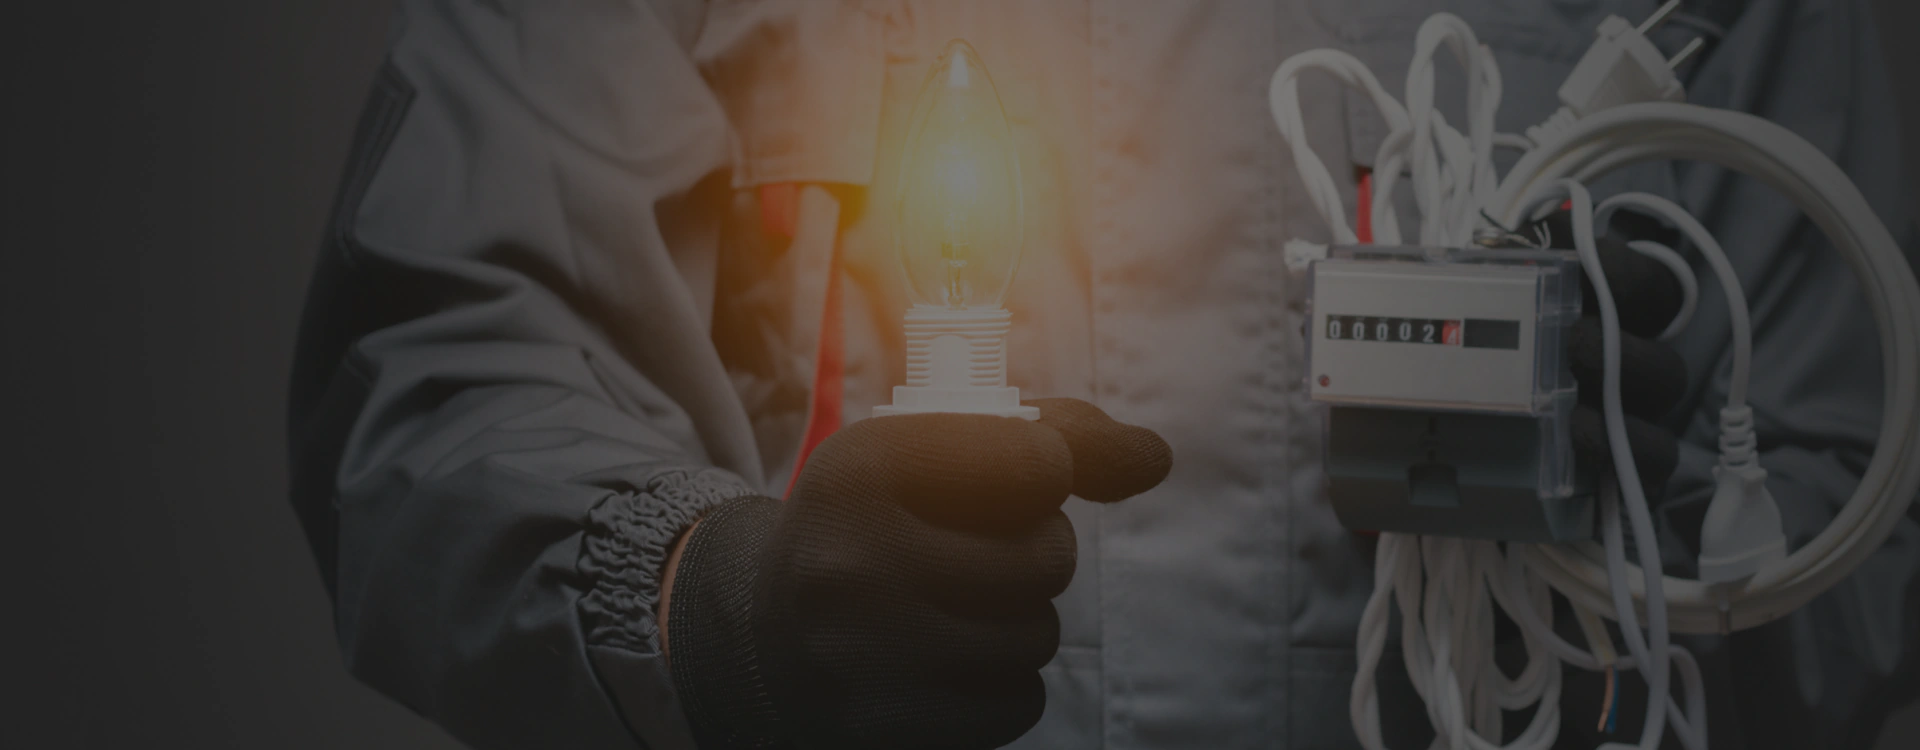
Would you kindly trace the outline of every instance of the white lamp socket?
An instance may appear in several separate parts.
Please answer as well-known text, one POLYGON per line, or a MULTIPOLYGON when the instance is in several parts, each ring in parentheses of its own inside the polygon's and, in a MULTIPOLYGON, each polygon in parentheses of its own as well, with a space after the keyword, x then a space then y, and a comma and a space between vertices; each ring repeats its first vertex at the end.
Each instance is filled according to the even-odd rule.
POLYGON ((905 318, 907 385, 895 387, 893 404, 875 407, 874 416, 929 412, 976 413, 1036 420, 1040 416, 1037 408, 1021 405, 1018 387, 1006 386, 1006 342, 1012 315, 1002 308, 956 309, 920 304, 910 309, 905 318))

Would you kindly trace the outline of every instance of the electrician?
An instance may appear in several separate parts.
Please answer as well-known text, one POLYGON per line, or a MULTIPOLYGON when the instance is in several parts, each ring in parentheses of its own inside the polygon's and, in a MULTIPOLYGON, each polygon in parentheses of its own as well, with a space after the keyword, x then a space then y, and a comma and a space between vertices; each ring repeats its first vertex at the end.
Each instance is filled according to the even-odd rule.
MULTIPOLYGON (((1328 240, 1265 110, 1267 78, 1288 54, 1322 46, 1351 50, 1399 91, 1415 27, 1442 4, 1471 22, 1507 73, 1500 129, 1515 132, 1552 114, 1556 90, 1607 14, 1643 18, 1654 1, 1250 0, 1201 3, 595 0, 535 4, 405 0, 352 153, 299 338, 291 410, 293 498, 334 603, 338 638, 351 673, 478 748, 1295 748, 1354 748, 1347 703, 1374 541, 1338 525, 1321 490, 1321 422, 1302 385, 1303 281, 1284 266, 1283 240, 1328 240), (902 380, 901 288, 883 198, 892 192, 913 95, 944 42, 967 38, 994 72, 1021 157, 1029 248, 1012 290, 1011 377, 1043 412, 1037 423, 970 414, 861 419, 902 380)), ((1596 188, 1668 194, 1702 218, 1733 255, 1759 324, 1753 396, 1772 484, 1795 545, 1818 531, 1850 493, 1874 444, 1881 371, 1874 324, 1843 264, 1783 197, 1708 166, 1651 164, 1596 188)), ((1784 621, 1728 638, 1700 639, 1716 748, 1865 747, 1890 708, 1915 694, 1920 627, 1920 525, 1910 521, 1848 582, 1784 621)), ((1914 246, 1889 90, 1865 0, 1692 2, 1654 40, 1672 50, 1698 36, 1710 44, 1684 71, 1694 102, 1758 113, 1803 134, 1844 168, 1909 247, 1914 246)), ((1643 475, 1663 495, 1671 568, 1690 572, 1685 545, 1711 490, 1713 423, 1726 372, 1724 307, 1708 299, 1675 349, 1631 338, 1624 373, 1643 475)), ((1317 79, 1303 84, 1316 150, 1355 189, 1386 130, 1366 102, 1317 79)), ((1657 332, 1675 306, 1671 280, 1610 253, 1629 333, 1657 332)), ((1383 714, 1409 717, 1393 747, 1425 746, 1423 711, 1389 655, 1383 714)), ((1570 675, 1568 716, 1593 716, 1598 680, 1570 675)), ((1595 392, 1597 336, 1574 341, 1585 392, 1595 392)), ((1567 747, 1603 742, 1589 721, 1565 722, 1567 747)), ((1588 408, 1584 460, 1606 461, 1588 408)), ((1464 99, 1443 71, 1440 100, 1464 99)))

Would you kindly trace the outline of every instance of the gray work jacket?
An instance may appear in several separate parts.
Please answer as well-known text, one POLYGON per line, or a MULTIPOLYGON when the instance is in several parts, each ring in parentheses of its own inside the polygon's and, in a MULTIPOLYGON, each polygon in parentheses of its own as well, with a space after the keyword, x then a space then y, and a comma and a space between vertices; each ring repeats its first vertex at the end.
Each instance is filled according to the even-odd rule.
MULTIPOLYGON (((1303 287, 1281 259, 1286 239, 1327 240, 1266 109, 1267 79, 1287 55, 1326 45, 1353 51, 1398 92, 1420 21, 1443 7, 1463 15, 1497 54, 1507 83, 1500 130, 1518 132, 1556 109, 1555 91, 1608 12, 1639 19, 1655 0, 1257 0, 1205 2, 641 1, 476 2, 408 0, 355 145, 302 330, 292 401, 293 498, 334 597, 339 642, 352 673, 476 747, 687 748, 691 741, 659 653, 653 613, 665 549, 699 513, 742 493, 782 494, 808 422, 825 320, 844 346, 840 401, 849 420, 863 416, 903 379, 900 318, 907 303, 889 238, 888 205, 911 99, 941 45, 959 36, 976 46, 1000 90, 1022 158, 1028 249, 1007 304, 1014 314, 1010 378, 1028 397, 1078 397, 1163 435, 1177 454, 1173 475, 1154 492, 1111 507, 1069 501, 1082 552, 1074 584, 1057 602, 1064 629, 1043 719, 1020 748, 1347 748, 1356 619, 1370 588, 1373 541, 1338 526, 1322 492, 1320 417, 1303 393, 1303 287), (762 226, 760 186, 801 184, 792 238, 762 226)), ((1882 377, 1872 322, 1843 263, 1779 194, 1711 167, 1658 164, 1602 184, 1672 195, 1702 218, 1732 253, 1759 324, 1753 396, 1767 469, 1796 544, 1818 531, 1850 493, 1873 445, 1882 377)), ((1785 621, 1728 638, 1693 639, 1708 674, 1715 748, 1862 747, 1894 700, 1913 695, 1920 624, 1920 525, 1907 522, 1856 576, 1785 621)), ((1758 113, 1791 128, 1839 161, 1907 245, 1914 246, 1892 108, 1865 0, 1702 3, 1656 38, 1670 49, 1700 34, 1712 45, 1686 72, 1693 101, 1758 113)), ((1710 283, 1682 347, 1695 378, 1691 396, 1668 422, 1687 442, 1663 517, 1672 568, 1689 572, 1730 348, 1721 296, 1710 283)), ((1367 101, 1317 77, 1302 85, 1312 142, 1348 188, 1384 133, 1367 101)), ((1391 655, 1382 680, 1399 747, 1423 745, 1425 718, 1391 655)), ((1565 707, 1567 746, 1593 747, 1599 680, 1573 674, 1565 707)), ((1442 61, 1440 97, 1460 120, 1458 72, 1442 61)))

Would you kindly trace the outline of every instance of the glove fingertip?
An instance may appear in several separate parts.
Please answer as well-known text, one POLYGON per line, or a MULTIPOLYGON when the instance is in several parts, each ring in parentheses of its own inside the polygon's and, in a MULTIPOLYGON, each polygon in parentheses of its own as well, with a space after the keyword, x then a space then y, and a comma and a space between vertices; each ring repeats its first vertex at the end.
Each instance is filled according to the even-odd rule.
POLYGON ((1650 487, 1661 487, 1676 472, 1679 461, 1679 448, 1678 439, 1668 431, 1652 423, 1633 417, 1628 417, 1628 433, 1637 468, 1644 484, 1650 487))
POLYGON ((1076 464, 1076 487, 1084 485, 1094 496, 1081 495, 1092 501, 1105 503, 1116 502, 1148 491, 1157 486, 1169 476, 1172 468, 1172 454, 1170 446, 1156 433, 1149 429, 1123 424, 1115 442, 1116 448, 1113 459, 1105 469, 1104 476, 1082 477, 1076 464))
MULTIPOLYGON (((1625 422, 1629 445, 1642 486, 1648 490, 1650 500, 1675 472, 1679 463, 1679 440, 1672 433, 1653 423, 1628 414, 1625 422)), ((1610 470, 1613 456, 1604 415, 1597 409, 1586 404, 1575 408, 1571 415, 1570 432, 1576 460, 1600 470, 1610 470)))
POLYGON ((1160 484, 1172 471, 1172 451, 1167 442, 1151 429, 1117 422, 1093 404, 1074 399, 1035 399, 1026 403, 1041 410, 1040 424, 1053 428, 1063 435, 1072 453, 1074 481, 1073 494, 1093 502, 1106 503, 1117 502, 1145 492, 1160 484))

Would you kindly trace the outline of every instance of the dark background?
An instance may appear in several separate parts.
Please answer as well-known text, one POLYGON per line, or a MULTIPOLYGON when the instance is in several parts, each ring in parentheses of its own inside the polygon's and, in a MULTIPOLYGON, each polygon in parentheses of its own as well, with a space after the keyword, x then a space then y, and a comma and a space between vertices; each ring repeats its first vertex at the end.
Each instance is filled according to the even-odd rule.
MULTIPOLYGON (((451 748, 454 744, 432 726, 348 678, 336 655, 320 580, 284 496, 283 395, 301 296, 360 104, 382 51, 392 0, 153 0, 117 3, 43 3, 0 20, 5 52, 3 246, 0 250, 0 369, 4 434, 0 475, 5 580, 0 747, 451 748)), ((1906 122, 1920 122, 1920 53, 1905 35, 1920 26, 1920 3, 1878 1, 1906 122)), ((1890 727, 1883 747, 1920 747, 1920 710, 1910 710, 1890 727)), ((1920 146, 1906 160, 1920 176, 1920 146)))

